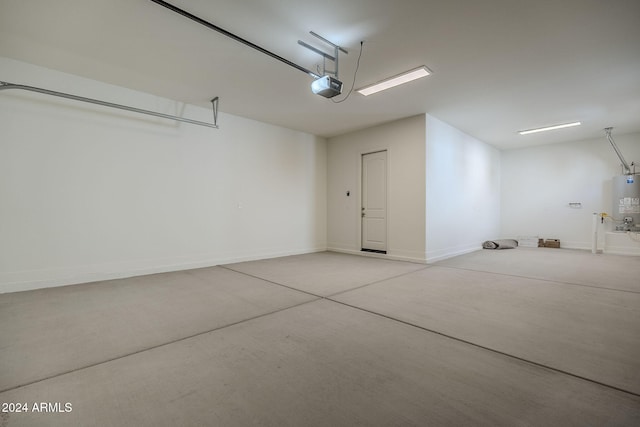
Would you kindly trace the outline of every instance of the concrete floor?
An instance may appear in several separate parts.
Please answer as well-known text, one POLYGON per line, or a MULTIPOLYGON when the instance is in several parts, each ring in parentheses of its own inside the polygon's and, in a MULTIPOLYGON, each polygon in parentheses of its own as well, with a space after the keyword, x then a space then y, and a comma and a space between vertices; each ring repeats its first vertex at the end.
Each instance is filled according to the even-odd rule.
POLYGON ((0 295, 0 403, 27 403, 28 413, 0 412, 0 426, 247 426, 350 426, 429 425, 640 426, 640 258, 541 248, 520 248, 513 250, 476 252, 428 266, 327 252, 96 283, 0 295), (49 412, 33 412, 42 402, 49 403, 49 412))

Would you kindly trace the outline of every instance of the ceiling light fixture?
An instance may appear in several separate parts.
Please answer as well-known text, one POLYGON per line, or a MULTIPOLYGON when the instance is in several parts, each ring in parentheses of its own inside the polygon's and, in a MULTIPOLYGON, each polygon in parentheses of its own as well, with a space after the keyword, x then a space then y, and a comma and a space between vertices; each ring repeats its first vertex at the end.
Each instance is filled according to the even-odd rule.
POLYGON ((390 88, 424 77, 428 76, 433 73, 425 66, 423 66, 410 70, 395 76, 386 79, 379 82, 356 90, 356 91, 365 96, 367 96, 390 88))
POLYGON ((540 132, 553 130, 571 127, 577 126, 581 125, 581 122, 577 121, 579 122, 575 122, 569 123, 556 125, 545 127, 527 130, 519 131, 520 136, 521 135, 525 135, 540 132))

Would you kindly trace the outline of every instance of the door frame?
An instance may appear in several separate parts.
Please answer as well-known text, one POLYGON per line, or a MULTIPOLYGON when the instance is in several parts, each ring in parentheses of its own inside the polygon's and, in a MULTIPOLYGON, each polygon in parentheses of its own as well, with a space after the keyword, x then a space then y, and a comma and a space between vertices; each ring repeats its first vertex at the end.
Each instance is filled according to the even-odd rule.
POLYGON ((360 150, 358 158, 358 190, 359 196, 357 213, 358 219, 357 223, 358 225, 358 251, 362 254, 379 255, 389 255, 390 239, 389 231, 390 213, 389 205, 390 163, 391 151, 389 147, 380 147, 372 149, 360 150), (363 227, 363 219, 361 214, 363 206, 363 157, 368 154, 373 154, 380 152, 386 152, 386 166, 385 170, 386 174, 385 178, 386 190, 386 209, 385 232, 386 234, 385 251, 363 250, 363 235, 362 231, 363 227))

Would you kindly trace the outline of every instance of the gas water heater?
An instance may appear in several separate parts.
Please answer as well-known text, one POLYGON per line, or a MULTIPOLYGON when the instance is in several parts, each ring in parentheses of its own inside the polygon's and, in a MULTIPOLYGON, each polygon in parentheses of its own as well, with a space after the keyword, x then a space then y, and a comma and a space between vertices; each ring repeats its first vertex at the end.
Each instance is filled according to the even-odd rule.
POLYGON ((605 131, 607 138, 622 163, 623 174, 619 176, 613 177, 612 200, 612 215, 616 223, 616 231, 640 231, 640 174, 636 174, 634 163, 627 163, 611 136, 611 132, 612 128, 606 128, 605 131))
POLYGON ((612 195, 613 201, 612 212, 615 219, 623 223, 617 222, 616 229, 619 231, 628 231, 635 227, 632 226, 640 227, 640 174, 630 174, 613 177, 613 184, 612 195))

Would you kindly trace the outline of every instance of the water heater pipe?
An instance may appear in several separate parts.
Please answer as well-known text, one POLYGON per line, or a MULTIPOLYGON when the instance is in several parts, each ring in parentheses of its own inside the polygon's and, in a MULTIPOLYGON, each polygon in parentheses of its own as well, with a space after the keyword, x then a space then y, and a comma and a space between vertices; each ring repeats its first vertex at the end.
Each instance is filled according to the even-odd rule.
POLYGON ((627 174, 631 174, 631 168, 629 164, 627 163, 612 137, 611 134, 612 127, 609 127, 604 129, 608 140, 612 146, 614 150, 618 156, 623 165, 625 169, 625 173, 627 174))

